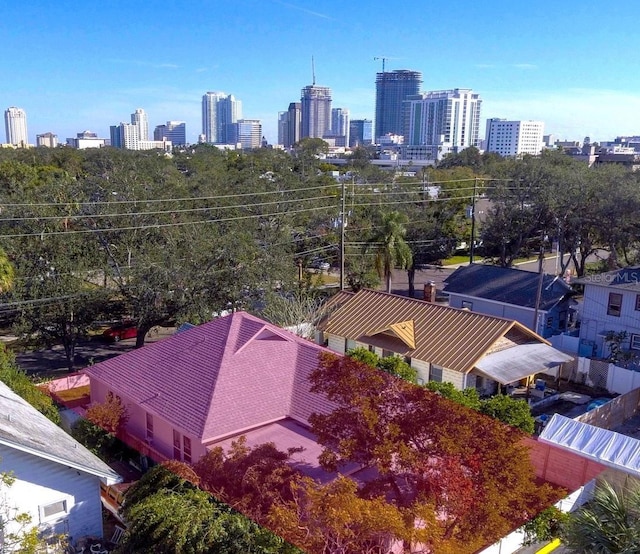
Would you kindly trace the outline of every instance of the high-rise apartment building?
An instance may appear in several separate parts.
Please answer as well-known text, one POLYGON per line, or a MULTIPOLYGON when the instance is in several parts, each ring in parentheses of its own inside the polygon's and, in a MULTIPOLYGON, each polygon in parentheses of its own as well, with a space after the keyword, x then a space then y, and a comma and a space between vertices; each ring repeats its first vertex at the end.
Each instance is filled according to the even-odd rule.
POLYGON ((509 121, 505 119, 492 118, 487 120, 485 142, 485 151, 495 152, 505 157, 516 157, 524 154, 539 155, 544 145, 544 123, 541 121, 509 121))
POLYGON ((404 133, 406 146, 430 147, 431 151, 425 154, 427 158, 439 158, 446 153, 459 151, 470 146, 479 147, 479 133, 481 101, 480 96, 469 89, 455 89, 450 90, 426 92, 412 97, 405 101, 406 107, 406 116, 404 133))
POLYGON ((250 119, 240 119, 235 124, 235 142, 240 144, 243 149, 247 149, 260 148, 262 141, 262 126, 260 120, 250 119))
POLYGON ((44 147, 53 148, 57 147, 58 143, 58 137, 56 134, 49 132, 36 135, 36 147, 44 147))
POLYGON ((303 88, 301 92, 301 138, 322 138, 326 135, 328 135, 331 128, 331 105, 332 97, 330 88, 313 84, 303 88))
POLYGON ((186 123, 182 121, 167 121, 166 125, 159 125, 154 128, 154 140, 157 141, 167 140, 171 142, 173 146, 182 146, 187 144, 186 137, 186 123))
POLYGON ((349 147, 354 148, 360 146, 365 146, 373 144, 373 121, 366 119, 362 119, 360 120, 351 120, 349 124, 350 128, 349 141, 349 147))
POLYGON ((15 107, 9 107, 5 112, 5 119, 6 141, 9 144, 24 147, 28 146, 28 139, 26 113, 23 109, 15 107))
POLYGON ((146 113, 143 109, 139 108, 131 115, 131 124, 136 126, 138 130, 138 140, 143 141, 149 141, 149 130, 148 117, 146 113))
POLYGON ((228 144, 233 142, 231 135, 235 132, 233 126, 239 119, 242 119, 242 112, 241 101, 235 99, 234 95, 227 95, 222 92, 207 92, 202 99, 202 133, 206 142, 216 144, 228 144))
POLYGON ((375 130, 374 138, 377 139, 387 134, 402 135, 404 130, 404 111, 406 107, 404 103, 407 98, 419 94, 422 83, 422 74, 416 71, 406 70, 393 70, 395 71, 377 73, 376 80, 375 130))

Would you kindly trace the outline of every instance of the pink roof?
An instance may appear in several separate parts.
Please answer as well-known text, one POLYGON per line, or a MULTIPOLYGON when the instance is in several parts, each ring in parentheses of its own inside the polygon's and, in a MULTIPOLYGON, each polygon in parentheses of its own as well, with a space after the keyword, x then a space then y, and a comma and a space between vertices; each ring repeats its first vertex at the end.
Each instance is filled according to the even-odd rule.
POLYGON ((100 363, 85 369, 90 377, 106 384, 111 390, 170 423, 177 428, 206 442, 287 417, 306 423, 311 413, 331 411, 332 406, 324 397, 309 392, 308 375, 318 365, 318 355, 326 349, 244 312, 236 312, 165 339, 100 363))

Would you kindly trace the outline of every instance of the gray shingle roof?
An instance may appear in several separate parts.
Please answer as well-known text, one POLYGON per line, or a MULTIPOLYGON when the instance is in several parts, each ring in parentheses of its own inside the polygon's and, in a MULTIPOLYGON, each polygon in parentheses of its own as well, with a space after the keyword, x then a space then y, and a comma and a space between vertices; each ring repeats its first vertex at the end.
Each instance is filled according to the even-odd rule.
POLYGON ((58 463, 62 464, 98 477, 106 483, 111 484, 121 481, 121 477, 105 463, 78 442, 72 437, 34 408, 26 401, 9 389, 6 384, 0 382, 0 444, 58 463))
MULTIPOLYGON (((461 266, 452 274, 445 279, 444 292, 461 294, 529 308, 535 308, 539 274, 534 272, 481 264, 471 264, 467 266, 461 266)), ((540 309, 545 310, 550 308, 565 297, 573 295, 573 289, 561 279, 550 275, 544 275, 540 309)))

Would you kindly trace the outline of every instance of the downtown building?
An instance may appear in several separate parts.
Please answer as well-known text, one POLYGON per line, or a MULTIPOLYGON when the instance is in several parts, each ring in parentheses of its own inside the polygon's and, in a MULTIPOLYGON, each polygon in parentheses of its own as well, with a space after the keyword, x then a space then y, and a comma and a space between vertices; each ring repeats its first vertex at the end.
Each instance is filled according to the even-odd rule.
POLYGON ((50 131, 45 133, 39 134, 36 135, 36 146, 39 147, 56 148, 58 144, 58 136, 50 131))
POLYGON ((340 147, 347 147, 349 143, 350 126, 349 121, 349 110, 344 108, 333 108, 331 111, 331 127, 328 136, 334 140, 335 146, 340 147))
POLYGON ((260 148, 262 144, 262 128, 261 121, 256 119, 239 119, 234 125, 234 132, 235 136, 233 142, 244 150, 249 149, 260 148))
POLYGON ((351 120, 349 123, 349 148, 355 148, 361 146, 367 146, 373 144, 373 121, 366 119, 362 119, 358 120, 351 120))
POLYGON ((233 95, 227 95, 223 92, 207 92, 202 98, 202 133, 201 142, 213 144, 232 144, 235 142, 234 137, 235 130, 233 126, 240 119, 242 119, 242 108, 241 101, 236 99, 233 95))
POLYGON ((301 92, 301 138, 321 138, 330 135, 331 125, 331 104, 332 100, 331 91, 329 87, 318 86, 314 84, 304 87, 301 92))
POLYGON ((170 151, 172 146, 171 142, 166 140, 157 141, 148 139, 149 128, 147 115, 144 110, 139 108, 131 116, 131 123, 122 123, 110 127, 110 144, 112 147, 131 150, 145 150, 160 149, 166 151, 170 151))
POLYGON ((173 146, 183 146, 187 144, 186 139, 186 123, 183 121, 167 121, 167 124, 156 126, 154 130, 154 141, 170 141, 173 146))
POLYGON ((7 144, 25 148, 28 146, 27 120, 26 113, 23 109, 15 107, 9 107, 5 112, 5 119, 6 141, 7 144))
POLYGON ((286 148, 290 148, 300 140, 302 127, 302 106, 301 102, 291 102, 287 111, 279 112, 278 117, 278 144, 282 145, 286 148))
POLYGON ((409 98, 419 94, 422 83, 422 74, 416 71, 406 70, 395 70, 390 72, 381 72, 376 75, 375 133, 374 138, 379 143, 379 138, 388 135, 402 135, 404 131, 405 112, 406 106, 405 101, 409 98))
POLYGON ((544 146, 544 123, 540 121, 510 121, 505 119, 493 118, 487 120, 484 150, 497 153, 504 157, 518 157, 526 154, 533 155, 539 155, 544 146))
POLYGON ((407 159, 422 160, 439 160, 448 153, 455 153, 471 146, 480 147, 479 132, 482 99, 470 89, 457 89, 427 92, 405 99, 405 111, 403 157, 407 159))

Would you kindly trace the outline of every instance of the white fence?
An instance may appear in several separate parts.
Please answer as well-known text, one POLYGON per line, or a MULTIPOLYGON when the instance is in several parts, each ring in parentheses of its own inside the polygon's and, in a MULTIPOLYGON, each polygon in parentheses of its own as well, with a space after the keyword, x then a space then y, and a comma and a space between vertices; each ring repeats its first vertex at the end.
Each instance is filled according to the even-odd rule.
MULTIPOLYGON (((592 497, 596 482, 594 479, 555 504, 557 508, 564 512, 573 512, 588 501, 592 497)), ((479 554, 513 554, 523 546, 525 535, 523 529, 519 528, 496 543, 478 553, 479 554)))

